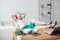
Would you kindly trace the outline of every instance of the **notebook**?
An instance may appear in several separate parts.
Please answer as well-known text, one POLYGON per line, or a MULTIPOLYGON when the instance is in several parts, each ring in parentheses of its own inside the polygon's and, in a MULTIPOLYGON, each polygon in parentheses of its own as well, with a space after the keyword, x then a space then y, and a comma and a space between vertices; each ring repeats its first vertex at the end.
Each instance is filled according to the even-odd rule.
POLYGON ((54 29, 43 31, 46 33, 50 35, 60 33, 60 27, 55 27, 54 29))

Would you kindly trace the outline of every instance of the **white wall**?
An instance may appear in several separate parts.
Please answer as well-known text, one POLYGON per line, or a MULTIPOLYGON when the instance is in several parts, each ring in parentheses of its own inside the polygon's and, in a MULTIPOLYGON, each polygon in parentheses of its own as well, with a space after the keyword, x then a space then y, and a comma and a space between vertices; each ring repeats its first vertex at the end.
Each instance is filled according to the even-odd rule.
POLYGON ((0 20, 11 19, 11 15, 15 13, 17 11, 21 11, 19 12, 23 11, 21 12, 26 12, 27 16, 26 17, 28 23, 31 19, 35 18, 33 19, 38 19, 38 0, 0 0, 0 20))
MULTIPOLYGON (((49 16, 47 15, 47 11, 49 11, 49 8, 47 8, 47 4, 50 3, 49 0, 40 0, 40 3, 40 4, 44 4, 45 9, 44 7, 43 12, 41 8, 40 8, 40 15, 37 13, 39 13, 38 9, 39 11, 39 7, 38 8, 39 3, 38 2, 39 0, 0 0, 0 20, 11 19, 11 15, 15 13, 16 11, 20 11, 21 12, 22 11, 27 13, 26 18, 28 23, 31 19, 35 18, 33 19, 38 19, 38 14, 40 17, 41 22, 42 21, 49 22, 49 16), (45 15, 46 16, 41 16, 42 11, 45 15)), ((56 21, 60 22, 60 7, 59 3, 60 5, 60 0, 52 0, 52 12, 51 10, 52 14, 52 19, 53 21, 58 20, 56 21)), ((41 5, 40 6, 41 7, 41 5)))
POLYGON ((49 22, 50 20, 50 16, 46 13, 50 11, 50 8, 47 7, 47 4, 50 4, 50 0, 40 0, 40 15, 38 16, 40 16, 40 20, 45 22, 49 22), (43 9, 41 5, 45 6, 44 7, 43 9), (45 15, 41 15, 43 13, 45 15))
MULTIPOLYGON (((59 24, 60 22, 60 0, 52 0, 51 4, 52 2, 51 14, 52 14, 51 19, 54 23, 54 21, 58 21, 59 24)), ((49 10, 49 8, 47 6, 48 3, 51 3, 49 1, 51 0, 40 0, 40 20, 42 21, 49 22, 49 15, 48 17, 47 13, 49 10), (44 8, 42 10, 41 5, 42 3, 44 6, 44 8), (42 11, 44 14, 44 16, 41 16, 42 11)))
POLYGON ((59 24, 60 22, 60 0, 54 0, 53 2, 52 13, 52 20, 55 21, 57 20, 59 24))

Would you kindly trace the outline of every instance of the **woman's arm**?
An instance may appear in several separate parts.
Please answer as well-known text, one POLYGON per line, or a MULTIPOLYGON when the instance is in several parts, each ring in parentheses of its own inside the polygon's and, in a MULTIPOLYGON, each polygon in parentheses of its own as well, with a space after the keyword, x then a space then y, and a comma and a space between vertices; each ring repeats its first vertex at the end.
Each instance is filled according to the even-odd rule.
POLYGON ((17 20, 15 16, 16 15, 12 15, 12 19, 16 22, 17 22, 17 20))
POLYGON ((26 15, 26 13, 22 13, 21 15, 23 20, 24 19, 26 15))

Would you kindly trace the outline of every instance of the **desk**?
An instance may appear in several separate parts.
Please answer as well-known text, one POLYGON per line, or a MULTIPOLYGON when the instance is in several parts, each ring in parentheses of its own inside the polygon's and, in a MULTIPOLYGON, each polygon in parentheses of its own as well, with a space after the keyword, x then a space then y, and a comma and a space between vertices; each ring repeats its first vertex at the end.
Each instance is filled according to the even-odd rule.
MULTIPOLYGON (((40 28, 38 32, 38 33, 42 34, 38 36, 32 36, 31 34, 25 35, 22 37, 22 40, 55 40, 60 39, 60 34, 50 35, 47 34, 43 31, 48 30, 53 28, 40 28)), ((17 40, 15 35, 13 33, 13 40, 17 40)))

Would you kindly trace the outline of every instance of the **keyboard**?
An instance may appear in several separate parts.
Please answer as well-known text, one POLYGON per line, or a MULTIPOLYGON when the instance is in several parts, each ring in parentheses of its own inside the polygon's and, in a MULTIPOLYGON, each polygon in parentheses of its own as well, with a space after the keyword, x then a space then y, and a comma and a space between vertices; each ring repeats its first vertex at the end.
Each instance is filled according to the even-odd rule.
POLYGON ((46 33, 50 35, 53 33, 54 29, 49 30, 43 31, 46 33))

